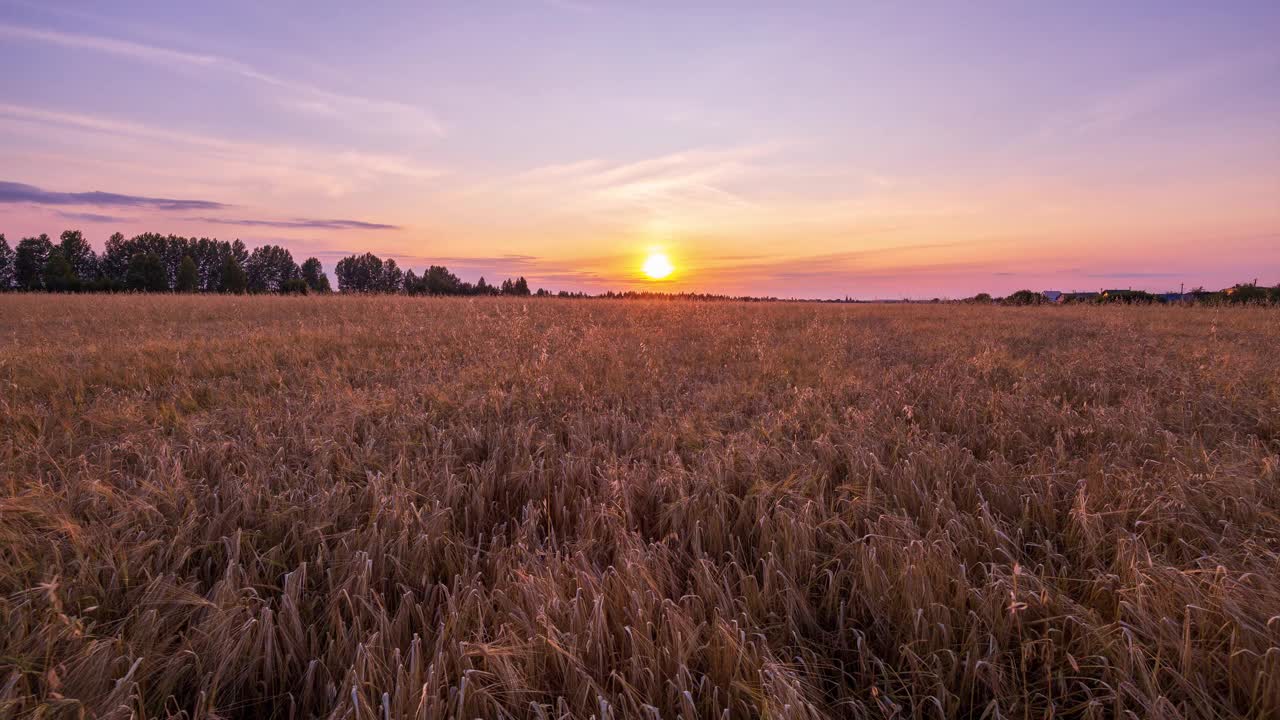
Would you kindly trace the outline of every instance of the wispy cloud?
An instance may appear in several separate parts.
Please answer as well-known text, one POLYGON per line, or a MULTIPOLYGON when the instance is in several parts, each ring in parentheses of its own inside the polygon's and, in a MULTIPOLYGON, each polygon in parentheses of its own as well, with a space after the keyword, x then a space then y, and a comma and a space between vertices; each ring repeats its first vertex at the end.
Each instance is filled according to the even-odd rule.
POLYGON ((439 136, 444 134, 444 127, 433 114, 421 108, 405 103, 336 92, 266 72, 244 62, 214 54, 194 53, 112 38, 44 29, 0 22, 0 36, 121 56, 165 67, 183 66, 224 72, 289 92, 295 97, 286 104, 298 110, 329 115, 345 113, 398 118, 417 131, 425 131, 439 136))
POLYGON ((8 204, 21 203, 50 206, 136 207, 167 211, 214 210, 224 209, 231 206, 214 201, 171 199, 119 194, 98 191, 86 192, 55 192, 24 184, 12 182, 0 182, 0 203, 8 204))
POLYGON ((294 229, 362 230, 398 230, 402 228, 396 225, 361 221, 336 219, 316 219, 298 218, 286 220, 239 219, 208 217, 186 218, 191 221, 207 223, 232 225, 250 227, 264 227, 294 229))
POLYGON ((127 155, 161 146, 180 148, 188 156, 201 155, 202 180, 213 182, 223 179, 241 188, 250 179, 293 190, 304 189, 333 196, 344 195, 381 178, 424 181, 443 175, 442 170, 417 164, 407 157, 357 151, 338 151, 241 141, 108 118, 0 102, 0 126, 7 124, 15 128, 26 128, 43 136, 52 133, 95 136, 95 147, 102 149, 108 147, 98 136, 120 138, 131 143, 127 155))
POLYGON ((115 223, 131 221, 131 218, 113 215, 83 212, 56 211, 56 215, 62 218, 81 222, 100 223, 115 223))
POLYGON ((639 219, 663 220, 687 227, 702 225, 723 227, 725 222, 739 221, 763 208, 750 197, 749 185, 769 175, 768 160, 784 145, 780 142, 737 146, 695 148, 629 161, 592 158, 537 167, 469 186, 462 193, 474 196, 489 196, 499 191, 503 196, 539 207, 553 214, 590 215, 613 222, 633 222, 639 219))
POLYGON ((1255 72, 1280 63, 1280 56, 1272 49, 1243 51, 1196 61, 1160 70, 1132 80, 1125 85, 1095 97, 1081 106, 1061 110, 1027 139, 1031 142, 1056 142, 1091 133, 1109 132, 1181 103, 1192 101, 1200 94, 1226 79, 1255 72))

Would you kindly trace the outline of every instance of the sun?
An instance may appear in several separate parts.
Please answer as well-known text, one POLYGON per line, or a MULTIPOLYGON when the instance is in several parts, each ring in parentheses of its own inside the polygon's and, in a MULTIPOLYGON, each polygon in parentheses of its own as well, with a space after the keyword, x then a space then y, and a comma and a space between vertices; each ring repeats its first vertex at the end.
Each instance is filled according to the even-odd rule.
POLYGON ((643 272, 651 279, 659 280, 667 277, 673 272, 674 268, 667 256, 662 253, 655 253, 648 256, 642 267, 643 272))

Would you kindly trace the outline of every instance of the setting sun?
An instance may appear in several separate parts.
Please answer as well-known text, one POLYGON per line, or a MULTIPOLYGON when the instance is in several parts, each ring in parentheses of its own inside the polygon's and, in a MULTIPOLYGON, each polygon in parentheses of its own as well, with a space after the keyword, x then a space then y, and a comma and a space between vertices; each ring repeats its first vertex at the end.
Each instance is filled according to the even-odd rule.
POLYGON ((643 272, 651 279, 663 279, 670 275, 674 269, 672 264, 665 254, 660 253, 650 254, 645 261, 642 268, 643 272))

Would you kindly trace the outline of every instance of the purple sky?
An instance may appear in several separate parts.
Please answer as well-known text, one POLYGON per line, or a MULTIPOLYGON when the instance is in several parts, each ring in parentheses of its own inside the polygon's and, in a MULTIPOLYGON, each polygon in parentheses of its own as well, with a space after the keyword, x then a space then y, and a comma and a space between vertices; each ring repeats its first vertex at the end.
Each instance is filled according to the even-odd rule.
POLYGON ((69 2, 0 0, 0 229, 10 239, 80 227, 99 247, 110 233, 154 231, 283 244, 299 259, 316 254, 329 270, 344 253, 371 251, 413 267, 443 262, 468 279, 524 274, 535 287, 594 291, 637 287, 813 297, 950 297, 1018 289, 1171 288, 1280 277, 1280 3, 1025 3, 751 3, 709 4, 572 0, 454 3, 220 2, 69 2), (638 273, 646 254, 661 250, 677 265, 671 278, 655 285, 638 273))

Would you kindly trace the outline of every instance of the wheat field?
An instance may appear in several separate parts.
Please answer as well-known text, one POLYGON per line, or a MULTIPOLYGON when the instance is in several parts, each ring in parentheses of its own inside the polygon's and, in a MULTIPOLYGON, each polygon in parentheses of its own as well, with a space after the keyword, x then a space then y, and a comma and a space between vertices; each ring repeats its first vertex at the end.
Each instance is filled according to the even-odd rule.
POLYGON ((1270 309, 822 305, 776 303, 323 297, 42 296, 0 295, 0 717, 223 718, 1268 718, 1280 712, 1280 313, 1270 309))

